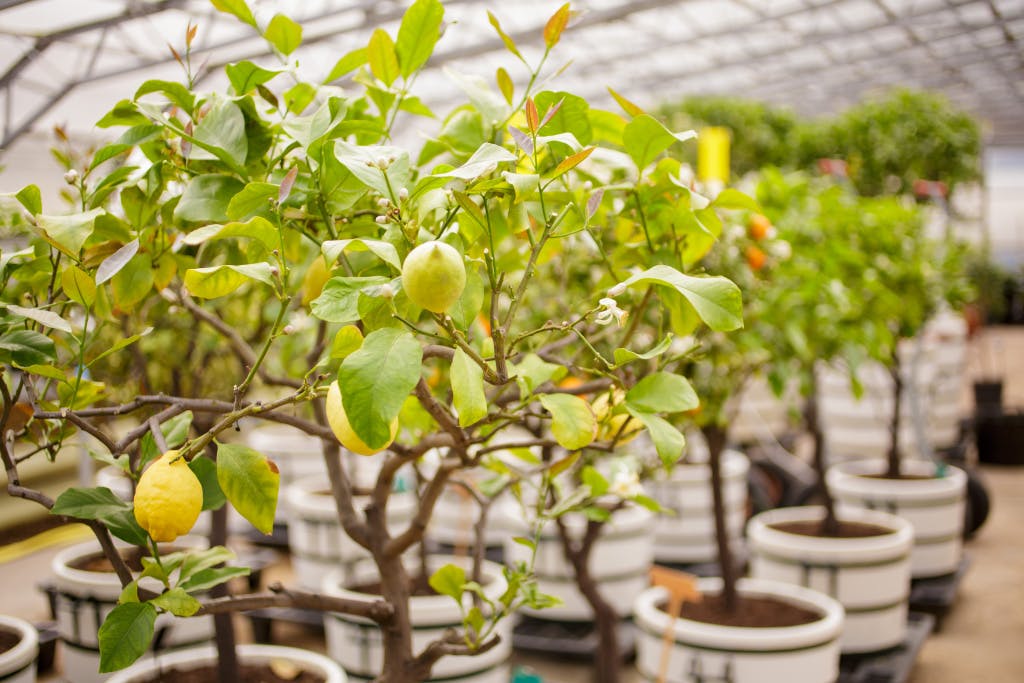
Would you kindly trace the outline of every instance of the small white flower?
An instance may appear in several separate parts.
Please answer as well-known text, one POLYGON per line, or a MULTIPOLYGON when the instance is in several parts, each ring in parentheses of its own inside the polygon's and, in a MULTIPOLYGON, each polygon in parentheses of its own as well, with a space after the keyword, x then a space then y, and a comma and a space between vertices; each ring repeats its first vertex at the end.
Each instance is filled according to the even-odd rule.
POLYGON ((790 258, 792 254, 792 249, 790 243, 784 240, 779 240, 772 245, 771 251, 778 257, 784 260, 790 258))
POLYGON ((609 486, 609 492, 614 495, 624 499, 631 499, 643 493, 643 488, 636 472, 627 470, 619 470, 609 486))
POLYGON ((595 316, 596 323, 603 325, 607 325, 611 323, 613 319, 617 322, 620 327, 624 326, 626 318, 628 317, 628 312, 621 309, 617 306, 617 302, 612 298, 602 298, 599 303, 602 307, 595 316))
POLYGON ((375 166, 381 170, 385 170, 390 166, 390 161, 387 157, 381 156, 376 159, 375 166))
POLYGON ((608 289, 607 293, 609 297, 616 297, 620 295, 625 292, 626 288, 625 283, 619 283, 608 289))
POLYGON ((78 180, 79 176, 78 172, 74 169, 70 169, 63 176, 66 183, 70 185, 74 185, 78 180))
POLYGON ((394 297, 395 293, 394 289, 390 283, 386 283, 388 284, 381 285, 379 292, 380 296, 385 299, 391 299, 394 297))

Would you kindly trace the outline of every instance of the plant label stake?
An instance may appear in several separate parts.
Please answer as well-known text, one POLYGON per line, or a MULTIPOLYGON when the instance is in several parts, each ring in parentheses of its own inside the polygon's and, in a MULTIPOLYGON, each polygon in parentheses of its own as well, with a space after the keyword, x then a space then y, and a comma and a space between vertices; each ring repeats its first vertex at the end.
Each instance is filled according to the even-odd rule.
POLYGON ((666 612, 672 617, 663 634, 659 672, 655 683, 666 683, 671 651, 675 621, 679 616, 682 606, 686 601, 699 602, 703 599, 697 587, 697 577, 691 574, 654 565, 650 570, 649 575, 652 585, 666 588, 669 594, 669 601, 666 612))

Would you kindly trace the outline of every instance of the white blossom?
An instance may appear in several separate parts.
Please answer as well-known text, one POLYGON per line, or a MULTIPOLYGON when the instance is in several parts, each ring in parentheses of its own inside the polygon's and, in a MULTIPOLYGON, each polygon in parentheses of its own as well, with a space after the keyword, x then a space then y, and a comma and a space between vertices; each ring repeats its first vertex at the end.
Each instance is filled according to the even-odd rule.
POLYGON ((643 488, 640 482, 638 474, 634 471, 625 469, 620 469, 616 474, 609 486, 609 492, 614 495, 624 499, 631 499, 643 493, 643 488))
POLYGON ((603 308, 596 313, 595 319, 598 324, 605 325, 610 324, 614 319, 620 327, 624 326, 626 318, 628 317, 628 312, 618 307, 614 298, 602 298, 599 303, 603 308))

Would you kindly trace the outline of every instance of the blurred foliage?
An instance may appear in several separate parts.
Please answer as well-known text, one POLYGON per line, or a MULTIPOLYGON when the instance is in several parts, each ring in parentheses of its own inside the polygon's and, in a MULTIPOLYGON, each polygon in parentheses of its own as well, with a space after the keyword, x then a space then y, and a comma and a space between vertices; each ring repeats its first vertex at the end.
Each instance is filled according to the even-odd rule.
POLYGON ((894 90, 881 97, 867 100, 834 117, 812 120, 802 119, 789 110, 739 98, 711 97, 690 97, 678 104, 662 106, 661 113, 675 125, 698 127, 714 125, 729 127, 733 132, 732 147, 733 172, 740 175, 768 166, 796 169, 810 169, 819 158, 839 158, 847 161, 850 178, 860 194, 870 196, 907 193, 916 179, 945 181, 951 191, 959 184, 980 179, 981 134, 977 122, 969 115, 955 107, 939 94, 907 90, 894 90))

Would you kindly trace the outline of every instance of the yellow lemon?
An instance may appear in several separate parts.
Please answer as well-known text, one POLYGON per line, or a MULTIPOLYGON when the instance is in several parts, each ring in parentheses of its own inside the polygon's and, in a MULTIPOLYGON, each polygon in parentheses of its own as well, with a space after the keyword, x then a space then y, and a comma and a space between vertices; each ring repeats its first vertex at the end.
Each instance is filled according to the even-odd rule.
POLYGON ((609 392, 602 393, 592 404, 592 408, 599 425, 598 440, 609 441, 618 436, 617 445, 623 445, 636 437, 643 428, 643 424, 625 412, 614 413, 616 407, 625 401, 625 392, 618 387, 609 392))
POLYGON ((320 255, 312 262, 303 278, 302 289, 302 305, 307 306, 322 293, 323 288, 330 277, 331 271, 324 257, 320 255))
POLYGON ((466 271, 462 256, 454 247, 439 241, 431 241, 420 245, 413 249, 406 258, 402 268, 402 286, 406 294, 413 303, 422 308, 437 313, 444 313, 459 299, 466 285, 466 271))
POLYGON ((392 421, 390 427, 390 438, 384 445, 376 449, 370 448, 355 432, 351 426, 344 410, 339 383, 334 381, 330 386, 327 394, 325 407, 329 424, 337 439, 347 450, 362 455, 373 455, 389 447, 398 434, 399 422, 397 416, 392 421))
POLYGON ((195 524, 202 509, 203 497, 202 486, 184 458, 177 458, 179 452, 171 449, 150 465, 140 477, 134 499, 134 515, 140 526, 147 531, 155 542, 169 542, 189 532, 195 524))

